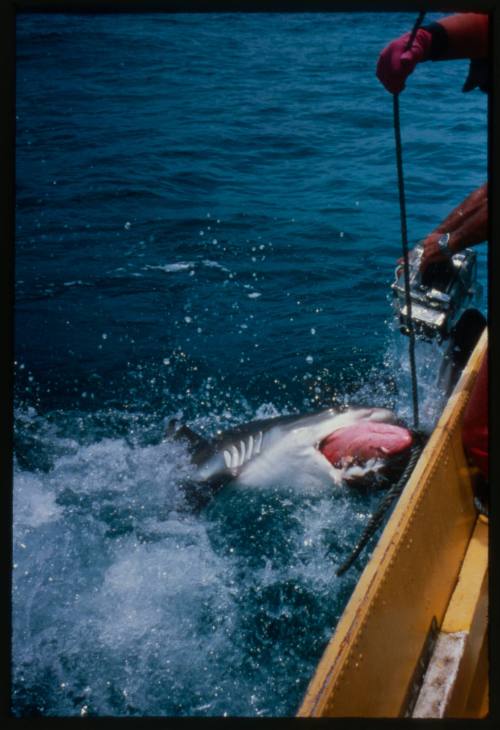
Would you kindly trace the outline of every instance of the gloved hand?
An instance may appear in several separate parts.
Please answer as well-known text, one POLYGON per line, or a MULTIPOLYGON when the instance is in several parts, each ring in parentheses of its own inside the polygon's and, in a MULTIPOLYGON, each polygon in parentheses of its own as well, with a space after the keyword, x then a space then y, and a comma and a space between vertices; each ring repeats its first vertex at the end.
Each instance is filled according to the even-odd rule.
POLYGON ((417 64, 430 58, 432 35, 427 30, 420 28, 417 32, 410 50, 405 50, 411 35, 409 32, 390 43, 381 53, 378 60, 376 75, 388 91, 394 94, 401 92, 405 87, 405 80, 413 71, 417 64))

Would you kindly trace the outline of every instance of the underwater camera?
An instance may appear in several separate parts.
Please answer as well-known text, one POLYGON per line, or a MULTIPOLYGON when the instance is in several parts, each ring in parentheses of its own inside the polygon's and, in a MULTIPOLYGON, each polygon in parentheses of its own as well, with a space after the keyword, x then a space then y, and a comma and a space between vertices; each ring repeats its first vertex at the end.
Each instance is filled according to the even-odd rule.
MULTIPOLYGON (((419 242, 411 252, 409 258, 409 269, 411 308, 411 318, 416 334, 428 340, 435 338, 442 340, 448 337, 453 326, 476 293, 476 285, 477 254, 469 248, 452 256, 449 260, 429 265, 423 274, 419 270, 421 257, 423 252, 423 246, 419 242)), ((401 263, 395 270, 395 281, 391 286, 396 313, 399 317, 400 329, 404 334, 408 334, 408 315, 406 302, 404 278, 404 267, 401 263)))

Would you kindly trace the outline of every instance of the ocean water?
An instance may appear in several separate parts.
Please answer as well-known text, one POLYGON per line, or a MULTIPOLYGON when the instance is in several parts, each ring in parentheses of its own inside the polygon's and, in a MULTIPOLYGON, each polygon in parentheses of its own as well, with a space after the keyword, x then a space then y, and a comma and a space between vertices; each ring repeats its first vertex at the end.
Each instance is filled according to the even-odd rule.
MULTIPOLYGON (((411 423, 407 342, 394 325, 389 289, 401 245, 391 98, 375 77, 376 56, 388 41, 410 28, 415 16, 405 13, 17 16, 15 402, 12 708, 17 716, 286 716, 295 714, 309 680, 370 552, 340 579, 334 573, 356 541, 381 495, 344 489, 302 490, 278 483, 273 490, 227 488, 199 515, 187 511, 180 485, 191 469, 184 445, 164 438, 166 423, 174 416, 206 436, 246 420, 349 403, 388 406, 411 423)), ((400 100, 410 242, 417 242, 486 177, 487 100, 479 91, 461 94, 467 62, 421 64, 400 100)), ((420 342, 417 350, 422 422, 430 429, 443 404, 435 383, 440 347, 420 342)), ((486 287, 486 249, 479 246, 479 281, 486 287)))

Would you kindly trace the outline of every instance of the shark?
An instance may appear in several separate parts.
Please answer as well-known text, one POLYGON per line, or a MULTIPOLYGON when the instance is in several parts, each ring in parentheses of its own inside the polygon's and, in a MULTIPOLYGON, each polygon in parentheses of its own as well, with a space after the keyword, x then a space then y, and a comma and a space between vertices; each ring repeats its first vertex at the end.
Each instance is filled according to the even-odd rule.
MULTIPOLYGON (((310 484, 312 489, 320 485, 364 487, 369 486, 386 486, 401 474, 409 459, 417 435, 403 425, 392 410, 379 407, 330 407, 312 413, 284 415, 251 421, 218 433, 209 440, 173 418, 167 426, 166 437, 186 441, 195 476, 182 484, 188 501, 193 506, 204 506, 221 488, 230 483, 251 486, 264 486, 281 484, 310 484)), ((476 308, 464 311, 450 334, 437 377, 437 390, 448 398, 486 323, 484 317, 476 308)))
POLYGON ((339 488, 343 485, 364 486, 387 472, 387 467, 399 468, 406 463, 413 440, 412 432, 403 426, 390 409, 349 407, 341 409, 331 407, 313 413, 284 415, 252 421, 218 433, 211 439, 206 439, 185 425, 178 428, 177 420, 171 421, 167 428, 167 438, 186 441, 195 476, 183 487, 189 499, 197 503, 205 503, 230 481, 248 486, 267 486, 279 483, 309 485, 329 484, 339 488))

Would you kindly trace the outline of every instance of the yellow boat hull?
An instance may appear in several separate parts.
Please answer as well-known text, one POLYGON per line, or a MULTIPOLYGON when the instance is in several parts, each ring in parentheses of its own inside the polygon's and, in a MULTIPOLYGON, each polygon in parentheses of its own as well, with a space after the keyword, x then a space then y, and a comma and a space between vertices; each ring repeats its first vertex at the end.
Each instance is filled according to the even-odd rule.
POLYGON ((463 451, 461 435, 462 418, 487 348, 487 333, 485 329, 466 367, 394 510, 322 657, 298 713, 298 717, 477 717, 487 714, 487 600, 488 532, 487 519, 479 518, 474 505, 470 471, 463 451))

